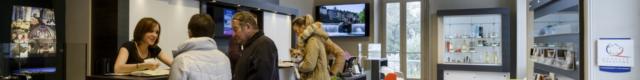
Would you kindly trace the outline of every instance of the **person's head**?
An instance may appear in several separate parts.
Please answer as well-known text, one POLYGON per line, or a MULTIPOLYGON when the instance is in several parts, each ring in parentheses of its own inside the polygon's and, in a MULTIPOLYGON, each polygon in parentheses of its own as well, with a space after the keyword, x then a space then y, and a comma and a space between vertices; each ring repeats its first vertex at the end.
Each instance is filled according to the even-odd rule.
POLYGON ((40 20, 39 19, 35 17, 31 17, 31 19, 30 23, 32 26, 39 25, 40 24, 40 20))
POLYGON ((313 24, 314 20, 312 16, 310 15, 305 15, 307 16, 303 16, 295 18, 292 22, 292 26, 295 33, 296 31, 296 34, 300 34, 303 33, 304 29, 310 25, 313 24))
POLYGON ((159 42, 160 29, 160 25, 155 19, 146 17, 147 18, 142 18, 137 24, 134 30, 133 37, 133 41, 137 42, 139 44, 146 44, 154 46, 159 42))
POLYGON ((245 43, 246 40, 254 35, 259 29, 257 21, 257 19, 254 14, 251 13, 247 11, 242 11, 235 14, 232 19, 232 26, 234 33, 234 35, 232 36, 236 37, 237 42, 244 43, 245 43))
POLYGON ((192 16, 188 24, 189 36, 190 38, 197 37, 212 37, 214 34, 214 22, 210 15, 204 14, 196 14, 192 16))

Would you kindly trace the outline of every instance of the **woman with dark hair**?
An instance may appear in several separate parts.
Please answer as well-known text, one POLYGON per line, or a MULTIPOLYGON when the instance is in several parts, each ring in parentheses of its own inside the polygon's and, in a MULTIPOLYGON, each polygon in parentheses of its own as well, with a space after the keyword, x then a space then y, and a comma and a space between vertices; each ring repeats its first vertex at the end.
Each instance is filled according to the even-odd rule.
POLYGON ((160 29, 160 25, 157 21, 152 18, 142 18, 137 24, 134 30, 133 39, 132 41, 124 43, 120 49, 114 66, 114 73, 128 73, 136 71, 147 70, 152 70, 158 68, 159 63, 149 62, 145 62, 145 59, 157 58, 164 63, 171 66, 172 60, 172 56, 166 54, 162 52, 160 48, 157 45, 159 41, 160 29))

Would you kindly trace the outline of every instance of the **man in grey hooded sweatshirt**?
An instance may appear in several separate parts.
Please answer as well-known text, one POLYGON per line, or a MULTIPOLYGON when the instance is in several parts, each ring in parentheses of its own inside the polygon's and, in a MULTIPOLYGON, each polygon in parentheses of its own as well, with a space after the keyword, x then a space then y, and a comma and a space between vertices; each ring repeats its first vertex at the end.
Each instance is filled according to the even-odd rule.
POLYGON ((231 65, 229 60, 227 56, 222 52, 218 50, 215 40, 211 38, 213 34, 214 29, 213 28, 214 24, 212 19, 209 15, 203 14, 197 14, 192 16, 188 24, 189 35, 189 39, 180 45, 177 49, 173 51, 175 58, 171 68, 170 80, 231 80, 231 65))

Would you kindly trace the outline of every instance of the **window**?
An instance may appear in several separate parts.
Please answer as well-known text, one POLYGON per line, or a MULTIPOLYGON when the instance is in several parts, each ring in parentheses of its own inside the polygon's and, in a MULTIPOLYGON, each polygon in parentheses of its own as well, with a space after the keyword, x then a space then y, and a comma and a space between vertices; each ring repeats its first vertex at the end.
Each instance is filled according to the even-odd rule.
POLYGON ((406 26, 407 24, 406 31, 406 35, 407 61, 407 71, 406 73, 408 78, 414 78, 419 79, 420 77, 421 65, 420 66, 421 54, 420 56, 421 50, 421 5, 420 1, 412 1, 414 2, 409 2, 407 3, 406 18, 406 26))
POLYGON ((400 8, 399 3, 387 3, 386 6, 386 40, 385 38, 386 46, 386 57, 388 61, 388 66, 395 71, 401 71, 400 64, 401 64, 400 59, 400 11, 399 7, 400 8))
POLYGON ((386 10, 385 20, 386 18, 385 35, 386 57, 388 61, 388 67, 395 71, 403 72, 408 79, 420 79, 421 63, 420 65, 421 55, 421 43, 422 39, 421 34, 421 1, 409 1, 406 5, 402 5, 398 2, 391 2, 393 1, 386 3, 385 12, 386 10), (406 6, 406 11, 403 13, 400 11, 402 6, 406 6), (400 24, 403 24, 400 19, 405 19, 406 21, 404 27, 400 24), (402 35, 406 36, 405 39, 401 38, 402 35), (405 16, 401 16, 401 14, 407 14, 405 16), (404 46, 402 46, 402 42, 405 42, 404 46), (407 71, 402 71, 403 67, 407 71), (406 58, 402 58, 401 56, 406 56, 406 58), (402 51, 404 47, 406 51, 402 51), (401 62, 407 62, 404 64, 401 62))

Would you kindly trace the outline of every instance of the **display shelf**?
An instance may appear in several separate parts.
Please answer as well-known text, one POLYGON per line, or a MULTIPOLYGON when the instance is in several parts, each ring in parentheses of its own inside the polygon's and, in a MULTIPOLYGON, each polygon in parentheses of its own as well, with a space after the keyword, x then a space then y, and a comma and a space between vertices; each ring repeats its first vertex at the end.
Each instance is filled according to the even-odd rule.
MULTIPOLYGON (((566 76, 573 79, 582 79, 580 76, 582 71, 581 64, 578 64, 582 56, 580 49, 580 34, 578 33, 565 33, 561 34, 557 34, 538 36, 534 37, 534 41, 537 43, 555 44, 556 43, 573 43, 573 48, 576 61, 574 65, 574 69, 569 69, 561 68, 556 66, 544 64, 545 63, 534 62, 534 72, 539 73, 543 73, 547 74, 550 72, 560 75, 566 76)), ((536 48, 555 49, 561 49, 557 47, 542 46, 536 48)))
POLYGON ((555 38, 562 37, 573 36, 577 36, 580 34, 578 33, 562 33, 560 34, 556 34, 546 35, 536 36, 533 38, 555 38))
POLYGON ((500 24, 498 23, 451 23, 449 24, 444 24, 447 25, 470 25, 483 24, 500 24))
POLYGON ((472 51, 468 52, 446 52, 444 53, 453 54, 472 54, 481 53, 476 51, 475 51, 472 51))
POLYGON ((544 63, 538 62, 533 62, 535 63, 548 66, 551 67, 553 67, 559 69, 570 71, 575 71, 575 69, 564 68, 560 66, 556 65, 552 65, 544 63))
MULTIPOLYGON (((536 7, 533 9, 530 10, 535 10, 534 13, 534 18, 539 18, 546 15, 554 13, 561 11, 576 10, 579 6, 579 1, 577 0, 551 0, 551 2, 544 3, 540 3, 540 7, 536 7)), ((535 2, 535 0, 534 1, 531 2, 535 2)))
POLYGON ((500 64, 485 64, 471 63, 440 63, 438 64, 451 65, 466 65, 481 66, 503 66, 500 64))
POLYGON ((494 39, 501 39, 498 37, 494 37, 492 38, 445 38, 445 40, 481 40, 494 39))
POLYGON ((566 76, 574 79, 580 79, 580 71, 576 70, 569 70, 556 67, 544 64, 538 63, 534 63, 535 68, 534 72, 539 73, 543 73, 548 74, 550 72, 560 75, 566 76))
MULTIPOLYGON (((495 46, 489 45, 491 46, 468 46, 470 47, 479 48, 483 47, 487 48, 496 47, 502 47, 500 46, 495 46)), ((473 52, 444 52, 447 53, 475 53, 473 52)), ((445 50, 446 50, 446 49, 445 48, 445 50)))
POLYGON ((543 33, 551 33, 553 34, 539 35, 534 35, 534 47, 530 50, 532 51, 531 55, 536 57, 531 57, 534 64, 533 67, 535 73, 539 73, 546 74, 553 73, 559 76, 564 76, 576 80, 584 80, 584 66, 584 56, 582 52, 584 51, 584 30, 581 15, 585 15, 580 11, 581 4, 579 0, 532 0, 529 5, 533 12, 533 18, 535 19, 533 23, 535 29, 542 29, 540 30, 533 30, 534 34, 538 32, 543 33), (565 60, 572 60, 570 61, 563 61, 565 60), (563 28, 556 28, 561 27, 563 28))
POLYGON ((510 71, 505 71, 503 65, 478 65, 460 64, 438 64, 439 71, 440 70, 454 70, 471 71, 480 71, 497 72, 508 72, 510 71))
POLYGON ((510 26, 509 10, 505 8, 484 8, 482 9, 464 9, 444 10, 440 10, 436 13, 439 17, 439 27, 441 27, 441 34, 439 39, 439 43, 444 44, 439 49, 444 51, 438 53, 438 79, 443 80, 443 72, 449 70, 472 71, 497 72, 504 72, 512 75, 509 77, 515 77, 515 72, 511 69, 515 69, 515 57, 513 53, 515 44, 512 43, 516 36, 510 33, 515 33, 515 29, 510 26))

